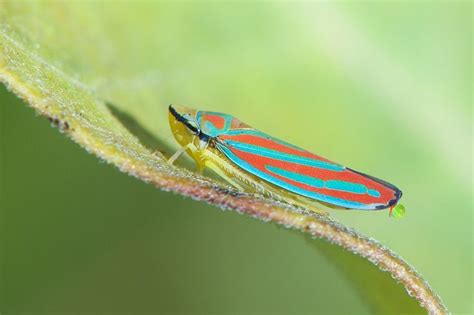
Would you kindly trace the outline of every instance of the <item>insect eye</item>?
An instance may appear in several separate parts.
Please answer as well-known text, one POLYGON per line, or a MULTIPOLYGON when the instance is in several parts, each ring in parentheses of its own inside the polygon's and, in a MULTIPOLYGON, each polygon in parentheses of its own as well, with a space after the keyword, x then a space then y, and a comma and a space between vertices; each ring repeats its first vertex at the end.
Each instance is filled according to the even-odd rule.
POLYGON ((198 134, 200 133, 200 128, 196 121, 193 119, 191 119, 187 121, 188 126, 191 127, 190 129, 198 134))

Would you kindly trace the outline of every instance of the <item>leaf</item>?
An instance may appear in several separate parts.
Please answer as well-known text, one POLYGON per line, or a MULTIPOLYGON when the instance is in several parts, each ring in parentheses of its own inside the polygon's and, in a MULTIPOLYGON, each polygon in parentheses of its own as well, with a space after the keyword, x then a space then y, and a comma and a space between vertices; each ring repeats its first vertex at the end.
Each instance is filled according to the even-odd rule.
MULTIPOLYGON (((400 281, 408 292, 427 310, 434 314, 447 312, 446 308, 424 279, 409 265, 398 256, 374 240, 367 238, 329 218, 303 213, 293 208, 255 195, 239 193, 232 188, 208 177, 198 175, 185 168, 172 166, 167 163, 165 155, 169 155, 173 150, 166 127, 166 105, 163 100, 157 101, 157 94, 162 85, 166 86, 157 59, 173 53, 162 42, 167 38, 155 40, 149 31, 163 25, 153 23, 164 16, 154 18, 147 5, 137 8, 136 14, 128 15, 128 5, 109 6, 74 3, 61 3, 47 4, 31 3, 25 4, 6 1, 0 4, 0 79, 11 90, 23 99, 60 130, 87 150, 125 172, 164 190, 180 194, 205 202, 290 228, 339 246, 346 250, 342 255, 352 257, 348 252, 362 256, 380 269, 388 272, 396 281, 400 281), (133 25, 133 28, 121 27, 119 31, 113 31, 115 25, 133 25), (161 123, 159 130, 152 125, 156 122, 161 123), (136 31, 143 36, 135 36, 136 31)), ((329 246, 321 246, 322 250, 330 257, 342 254, 329 246)), ((179 76, 181 69, 167 71, 168 76, 179 76)), ((179 34, 180 30, 166 34, 172 37, 179 34)), ((374 290, 359 289, 373 296, 374 290)), ((354 265, 361 264, 360 260, 354 260, 354 265)), ((383 308, 376 311, 388 311, 383 308)))

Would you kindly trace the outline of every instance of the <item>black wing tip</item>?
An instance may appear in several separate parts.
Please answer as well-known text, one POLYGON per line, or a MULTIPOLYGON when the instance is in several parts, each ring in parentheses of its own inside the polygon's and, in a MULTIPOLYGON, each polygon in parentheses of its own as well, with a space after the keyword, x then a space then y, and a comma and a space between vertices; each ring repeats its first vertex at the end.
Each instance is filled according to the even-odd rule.
POLYGON ((387 187, 393 191, 394 191, 394 198, 389 201, 388 204, 380 205, 376 206, 375 209, 378 210, 386 209, 396 205, 401 198, 403 194, 403 192, 394 185, 388 182, 370 175, 365 174, 355 170, 348 168, 347 169, 360 175, 371 179, 378 183, 387 187))
POLYGON ((384 205, 380 205, 375 207, 376 210, 381 210, 385 209, 390 208, 396 205, 401 198, 403 194, 401 190, 392 185, 394 187, 395 197, 388 202, 388 204, 384 205))

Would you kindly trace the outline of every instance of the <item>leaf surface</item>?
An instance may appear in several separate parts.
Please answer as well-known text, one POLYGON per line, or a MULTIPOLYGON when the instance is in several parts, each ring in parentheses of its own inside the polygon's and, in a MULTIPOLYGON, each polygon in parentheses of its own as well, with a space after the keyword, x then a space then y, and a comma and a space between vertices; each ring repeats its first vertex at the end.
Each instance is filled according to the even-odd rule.
MULTIPOLYGON (((321 245, 328 257, 345 257, 340 264, 344 265, 351 261, 349 252, 361 255, 402 283, 409 292, 431 313, 444 313, 446 309, 424 280, 407 264, 390 250, 331 219, 299 213, 289 207, 249 194, 238 193, 233 188, 207 177, 199 175, 185 168, 168 165, 166 159, 176 148, 167 128, 167 104, 172 101, 162 99, 161 94, 169 87, 167 82, 177 78, 185 81, 188 60, 168 64, 160 63, 160 58, 169 59, 180 46, 165 46, 188 28, 159 32, 164 27, 176 27, 173 23, 146 5, 138 6, 130 15, 128 6, 117 4, 108 6, 73 3, 56 3, 52 4, 1 2, 0 7, 0 80, 82 147, 125 172, 164 190, 170 191, 215 205, 224 209, 229 209, 291 228, 340 246, 321 245), (162 37, 154 38, 158 32, 162 37)), ((391 289, 401 299, 390 297, 392 304, 374 298, 369 304, 379 311, 397 310, 398 301, 406 299, 402 290, 391 289)), ((170 8, 183 13, 183 21, 196 16, 185 9, 185 5, 170 8)), ((412 312, 421 311, 416 305, 405 302, 409 309, 402 310, 412 312)), ((206 37, 206 23, 198 23, 201 28, 195 31, 206 37)), ((373 289, 359 288, 360 293, 375 296, 373 289)), ((214 65, 202 66, 202 73, 215 71, 214 65)), ((187 55, 197 65, 202 55, 187 55)), ((360 270, 370 270, 365 261, 360 270)), ((193 46, 199 47, 199 39, 194 39, 193 46)), ((219 9, 214 8, 212 14, 219 15, 219 9)), ((226 50, 225 45, 219 48, 223 54, 226 50)), ((200 14, 203 9, 195 8, 200 14)), ((193 93, 198 100, 199 93, 193 93)), ((184 96, 180 101, 188 101, 184 96)))

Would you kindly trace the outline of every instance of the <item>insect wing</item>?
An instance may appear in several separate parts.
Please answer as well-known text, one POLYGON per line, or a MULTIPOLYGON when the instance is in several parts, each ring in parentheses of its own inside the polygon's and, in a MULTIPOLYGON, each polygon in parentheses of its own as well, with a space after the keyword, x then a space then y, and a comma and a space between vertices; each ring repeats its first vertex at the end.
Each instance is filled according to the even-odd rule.
POLYGON ((342 208, 368 210, 384 209, 395 205, 401 196, 401 191, 391 184, 371 176, 350 169, 258 131, 253 129, 232 129, 217 138, 217 148, 230 160, 244 170, 272 184, 296 194, 300 195, 342 208))

